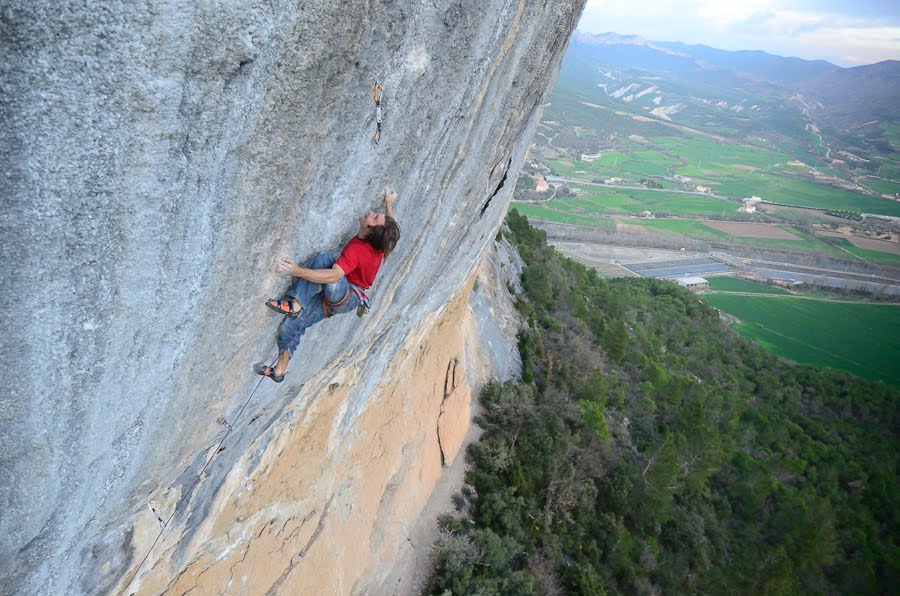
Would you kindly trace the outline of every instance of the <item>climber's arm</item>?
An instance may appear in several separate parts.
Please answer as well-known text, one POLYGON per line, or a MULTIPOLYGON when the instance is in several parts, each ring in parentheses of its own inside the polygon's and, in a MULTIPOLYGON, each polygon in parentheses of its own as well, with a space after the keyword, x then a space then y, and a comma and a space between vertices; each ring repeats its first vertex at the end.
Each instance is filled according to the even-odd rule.
POLYGON ((393 204, 397 196, 395 191, 389 187, 385 187, 385 193, 384 198, 386 210, 386 214, 394 219, 393 204))
POLYGON ((335 265, 330 269, 311 269, 299 267, 294 261, 283 257, 279 257, 274 262, 273 269, 279 273, 288 274, 310 281, 314 283, 327 284, 335 282, 345 275, 341 266, 335 265))
POLYGON ((324 284, 328 284, 336 282, 344 276, 344 271, 340 266, 335 265, 330 269, 312 269, 296 267, 293 276, 307 280, 314 283, 324 284))

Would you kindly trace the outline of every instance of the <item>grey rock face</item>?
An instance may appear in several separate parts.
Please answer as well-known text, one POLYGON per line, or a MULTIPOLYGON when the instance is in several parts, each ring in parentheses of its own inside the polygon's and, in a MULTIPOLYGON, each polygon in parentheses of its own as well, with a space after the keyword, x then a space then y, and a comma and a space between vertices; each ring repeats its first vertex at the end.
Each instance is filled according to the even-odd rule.
MULTIPOLYGON (((482 348, 477 356, 488 364, 493 378, 500 381, 507 381, 521 376, 522 364, 518 348, 517 335, 523 324, 522 318, 516 308, 514 296, 509 291, 521 292, 521 274, 524 264, 517 250, 504 236, 500 241, 492 243, 484 257, 483 268, 479 275, 479 282, 485 281, 476 285, 469 298, 472 306, 482 348)), ((476 368, 473 363, 469 365, 470 370, 476 368)))
POLYGON ((356 215, 378 206, 384 184, 396 187, 403 240, 383 268, 373 294, 373 316, 333 318, 308 332, 283 385, 259 389, 274 421, 305 379, 350 351, 369 349, 372 354, 347 410, 345 430, 366 405, 368 378, 375 378, 420 319, 440 308, 468 276, 500 224, 525 151, 584 1, 488 0, 352 3, 329 2, 82 3, 11 0, 0 5, 0 189, 2 193, 2 400, 0 404, 0 592, 90 593, 107 591, 136 566, 142 554, 130 551, 132 521, 159 487, 181 487, 191 505, 183 540, 187 541, 233 460, 268 428, 241 419, 199 489, 191 481, 224 431, 215 419, 234 416, 258 383, 250 364, 274 358, 277 321, 261 304, 284 289, 288 280, 268 270, 274 255, 304 260, 320 248, 339 249, 354 232, 356 215), (374 147, 372 85, 375 78, 384 82, 383 142, 374 147))

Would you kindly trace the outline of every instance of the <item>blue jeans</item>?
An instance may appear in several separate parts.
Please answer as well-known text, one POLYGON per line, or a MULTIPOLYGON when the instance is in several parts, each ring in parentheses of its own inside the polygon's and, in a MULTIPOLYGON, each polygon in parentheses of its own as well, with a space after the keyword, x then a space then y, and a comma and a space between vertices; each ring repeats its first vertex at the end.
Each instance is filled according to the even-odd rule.
MULTIPOLYGON (((325 303, 337 303, 349 293, 348 300, 340 306, 328 306, 329 316, 349 312, 356 309, 359 304, 359 297, 352 291, 346 277, 341 277, 338 281, 328 284, 320 284, 297 278, 286 293, 287 297, 296 298, 303 307, 301 314, 293 318, 287 317, 280 326, 277 341, 280 354, 287 350, 293 355, 301 338, 309 327, 326 318, 325 303)), ((323 251, 315 254, 306 267, 312 269, 331 269, 337 260, 331 252, 323 251)))

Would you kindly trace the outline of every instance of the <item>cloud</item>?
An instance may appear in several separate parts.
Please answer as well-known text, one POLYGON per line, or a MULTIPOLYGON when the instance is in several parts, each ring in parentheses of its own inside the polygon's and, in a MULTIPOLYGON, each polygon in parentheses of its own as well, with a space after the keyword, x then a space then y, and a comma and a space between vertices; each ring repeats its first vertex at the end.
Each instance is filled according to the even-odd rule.
POLYGON ((686 0, 675 2, 664 0, 645 0, 637 11, 631 3, 589 0, 578 29, 596 33, 611 31, 623 34, 636 34, 651 40, 699 43, 729 50, 752 49, 778 54, 813 59, 827 59, 845 65, 875 62, 887 59, 900 59, 900 2, 886 3, 874 0, 857 0, 853 3, 835 0, 744 0, 734 3, 717 0, 686 0))

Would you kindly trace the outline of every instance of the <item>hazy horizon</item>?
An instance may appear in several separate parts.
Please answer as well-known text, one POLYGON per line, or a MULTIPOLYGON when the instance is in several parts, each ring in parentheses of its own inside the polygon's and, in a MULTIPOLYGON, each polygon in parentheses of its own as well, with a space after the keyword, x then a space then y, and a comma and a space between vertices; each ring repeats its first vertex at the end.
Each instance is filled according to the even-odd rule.
POLYGON ((639 14, 632 7, 595 0, 588 1, 578 27, 579 31, 597 34, 613 32, 622 35, 636 35, 651 41, 679 42, 692 45, 704 45, 728 51, 755 50, 786 57, 794 57, 810 60, 824 60, 843 67, 859 66, 889 60, 900 60, 900 7, 891 2, 860 0, 853 3, 831 0, 745 0, 737 5, 727 5, 711 0, 689 0, 678 2, 663 0, 644 0, 639 14))

